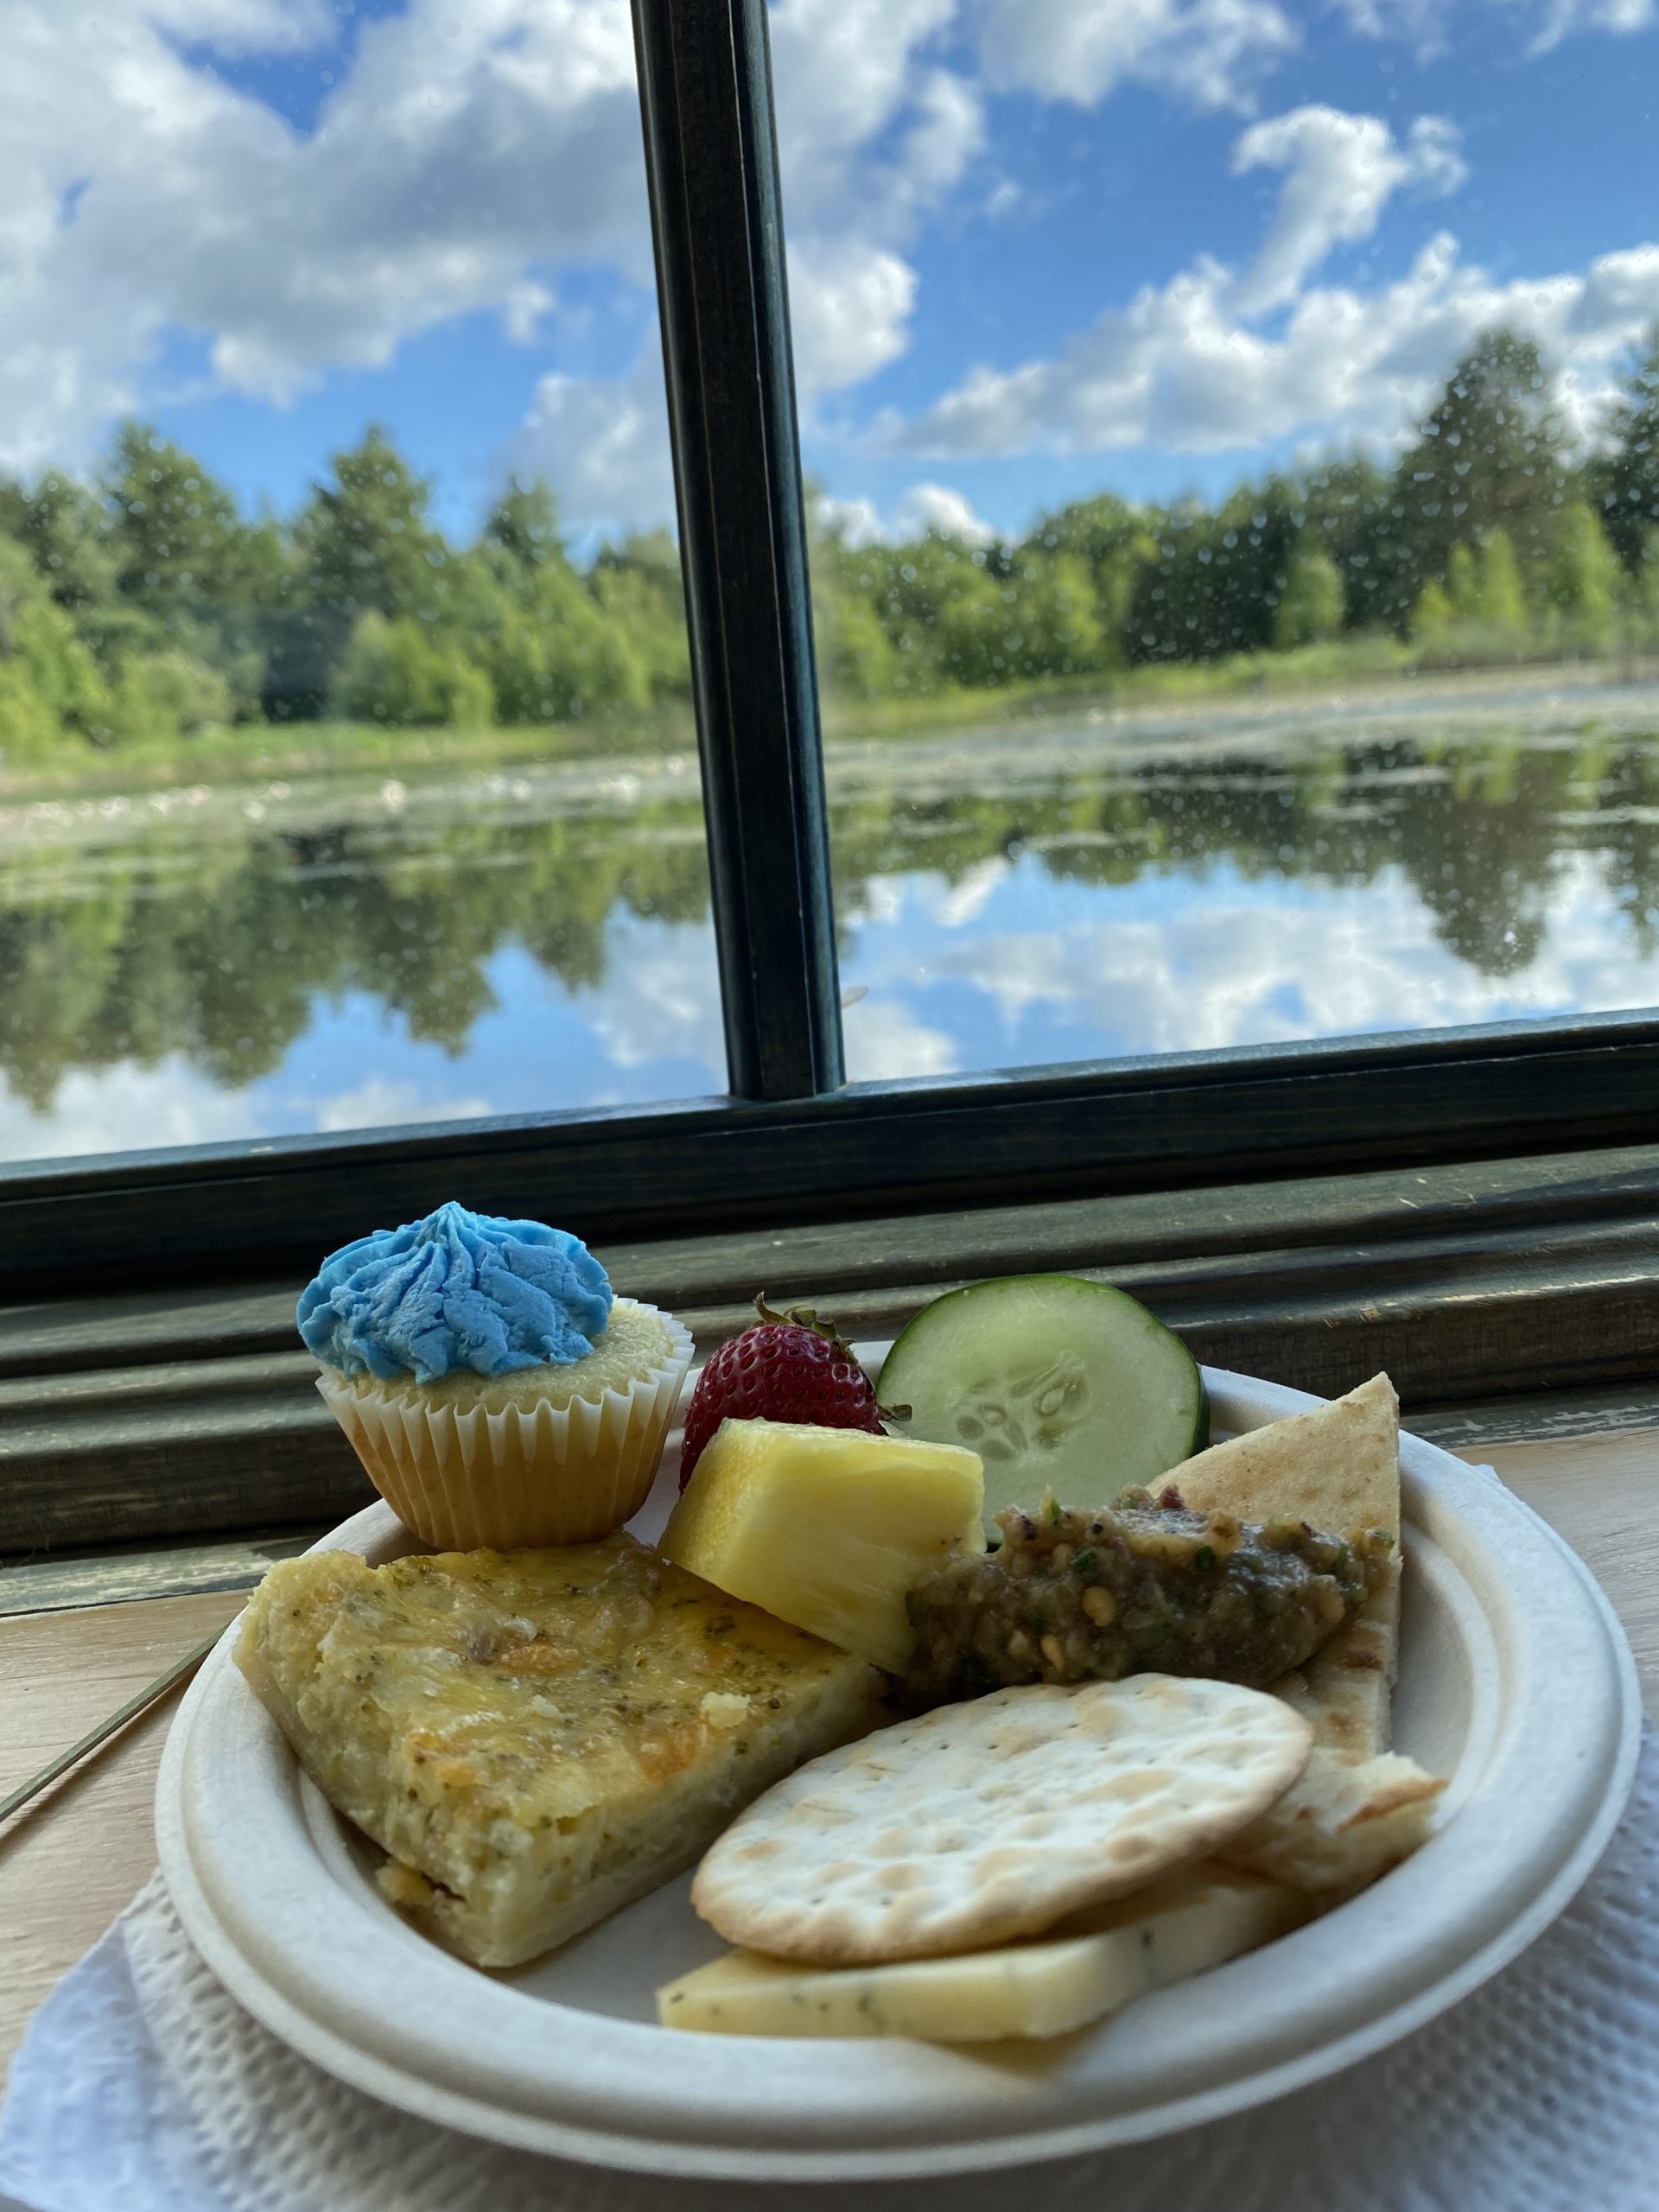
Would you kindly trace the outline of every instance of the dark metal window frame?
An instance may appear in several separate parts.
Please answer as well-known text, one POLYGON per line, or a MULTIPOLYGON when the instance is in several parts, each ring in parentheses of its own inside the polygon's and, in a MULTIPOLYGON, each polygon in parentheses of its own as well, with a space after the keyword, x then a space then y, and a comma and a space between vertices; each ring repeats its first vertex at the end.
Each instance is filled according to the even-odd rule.
POLYGON ((1200 1184, 1648 1141, 1659 1135, 1659 1018, 1644 1014, 1089 1064, 937 1082, 845 1085, 765 0, 632 0, 731 1089, 727 1098, 18 1166, 0 1175, 0 1268, 9 1297, 184 1274, 251 1277, 308 1266, 328 1244, 456 1193, 490 1210, 540 1213, 603 1237, 1200 1184))

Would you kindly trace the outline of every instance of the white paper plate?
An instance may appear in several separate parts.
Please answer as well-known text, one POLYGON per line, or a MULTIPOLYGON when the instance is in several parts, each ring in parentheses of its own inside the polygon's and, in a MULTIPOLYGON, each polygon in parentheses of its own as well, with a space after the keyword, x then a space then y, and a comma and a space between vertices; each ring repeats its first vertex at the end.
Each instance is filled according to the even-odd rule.
MULTIPOLYGON (((1140 2001, 1116 2019, 1052 2044, 949 2049, 897 2041, 774 2041, 668 2032, 654 2025, 653 1989, 723 1948, 690 1911, 683 1878, 532 1967, 503 1976, 475 1971, 411 1931, 374 1891, 372 1853, 314 1789, 231 1661, 228 1636, 207 1662, 172 1727, 159 1777, 156 1821, 161 1862, 185 1928, 226 1986, 267 2027, 325 2069, 395 2106, 491 2139, 591 2162, 676 2175, 792 2179, 912 2177, 996 2166, 1147 2138, 1264 2101, 1345 2067, 1437 2014, 1504 1964, 1559 1913, 1592 1866, 1626 1802, 1637 1758, 1641 1707, 1624 1635, 1591 1575, 1552 1531, 1492 1478, 1421 1440, 1402 1437, 1406 1576, 1396 1745, 1451 1780, 1436 1832, 1416 1856, 1339 1911, 1249 1957, 1140 2001)), ((1318 1402, 1290 1389, 1209 1370, 1217 1434, 1256 1427, 1318 1402)), ((326 1540, 381 1560, 413 1548, 388 1508, 372 1507, 326 1540)), ((678 1434, 637 1530, 656 1534, 673 1492, 678 1434)))

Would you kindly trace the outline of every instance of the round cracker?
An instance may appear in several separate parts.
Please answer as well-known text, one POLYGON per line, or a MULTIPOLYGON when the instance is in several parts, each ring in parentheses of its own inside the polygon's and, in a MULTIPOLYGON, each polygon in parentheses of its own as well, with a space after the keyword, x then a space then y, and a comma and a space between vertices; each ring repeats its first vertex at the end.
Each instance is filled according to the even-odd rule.
POLYGON ((1225 1682, 1145 1674, 1112 1683, 1021 1686, 934 1711, 816 1759, 763 1796, 716 1841, 700 1863, 691 1896, 696 1910, 732 1943, 784 1957, 832 1966, 976 1950, 1047 1929, 1069 1912, 1139 1887, 1173 1866, 1210 1853, 1248 1825, 1297 1779, 1309 1756, 1313 1733, 1305 1719, 1274 1696, 1225 1682))

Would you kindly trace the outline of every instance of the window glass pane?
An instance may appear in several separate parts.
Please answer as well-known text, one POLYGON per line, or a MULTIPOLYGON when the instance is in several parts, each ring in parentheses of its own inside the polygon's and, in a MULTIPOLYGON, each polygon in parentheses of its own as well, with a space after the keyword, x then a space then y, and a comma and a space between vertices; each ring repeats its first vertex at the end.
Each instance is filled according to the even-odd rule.
POLYGON ((1378 0, 1125 8, 1109 0, 778 2, 772 10, 806 467, 816 488, 813 588, 826 698, 849 1061, 855 1073, 907 1074, 1632 1007, 1659 995, 1659 238, 1651 193, 1659 18, 1649 7, 1378 0))
POLYGON ((324 1129, 716 1090, 725 1086, 627 0, 5 0, 0 168, 0 1158, 324 1129))

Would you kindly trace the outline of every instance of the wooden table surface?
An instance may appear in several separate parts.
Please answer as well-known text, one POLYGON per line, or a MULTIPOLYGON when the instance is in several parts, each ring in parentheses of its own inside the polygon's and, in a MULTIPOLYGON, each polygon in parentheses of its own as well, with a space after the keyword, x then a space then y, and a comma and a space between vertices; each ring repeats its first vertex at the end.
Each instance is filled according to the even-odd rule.
MULTIPOLYGON (((90 1947, 155 1868, 150 1811, 159 1753, 178 1692, 0 1829, 0 2067, 8 2065, 29 2016, 60 1976, 90 1947)), ((238 1612, 242 1595, 221 1592, 118 1604, 0 1619, 0 1796, 238 1612)), ((1494 1446, 1478 1454, 1557 1528, 1599 1578, 1632 1640, 1649 1714, 1659 1720, 1659 1532, 1652 1510, 1659 1471, 1659 1429, 1630 1429, 1577 1439, 1494 1446)))

